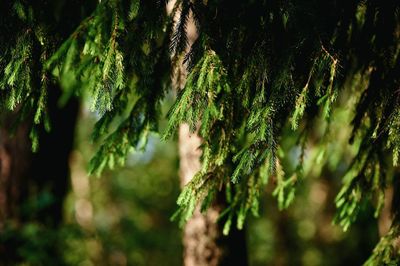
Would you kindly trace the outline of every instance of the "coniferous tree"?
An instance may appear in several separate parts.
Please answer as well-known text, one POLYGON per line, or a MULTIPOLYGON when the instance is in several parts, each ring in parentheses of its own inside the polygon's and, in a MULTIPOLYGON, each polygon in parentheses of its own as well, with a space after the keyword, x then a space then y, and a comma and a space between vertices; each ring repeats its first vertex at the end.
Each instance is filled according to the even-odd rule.
MULTIPOLYGON (((93 109, 100 117, 93 131, 93 139, 102 145, 90 163, 90 173, 100 174, 104 168, 123 164, 129 151, 144 148, 149 132, 158 132, 161 102, 171 87, 171 76, 182 60, 189 71, 187 80, 168 114, 168 126, 162 138, 172 137, 181 123, 188 123, 193 132, 197 130, 202 140, 201 169, 183 190, 178 200, 179 209, 174 217, 183 223, 190 219, 198 203, 204 211, 214 202, 220 191, 224 191, 227 204, 220 217, 224 224, 223 233, 228 235, 232 226, 242 229, 248 213, 258 215, 258 198, 262 188, 269 182, 275 182, 274 194, 281 209, 287 208, 295 197, 296 185, 302 180, 302 165, 306 159, 307 141, 320 117, 327 121, 326 133, 320 141, 321 157, 317 162, 325 163, 330 154, 325 154, 329 142, 331 114, 337 104, 353 102, 353 118, 347 121, 354 127, 348 142, 357 147, 358 152, 343 179, 343 186, 336 198, 337 214, 335 221, 347 231, 367 201, 372 202, 378 216, 384 202, 384 189, 392 184, 397 190, 396 174, 400 149, 399 129, 400 109, 399 102, 400 4, 397 0, 330 1, 269 1, 177 0, 171 13, 167 14, 164 6, 170 1, 105 0, 98 3, 93 13, 85 18, 67 38, 63 38, 68 29, 54 27, 43 13, 45 2, 18 1, 2 3, 0 44, 3 49, 0 55, 0 105, 3 110, 17 110, 20 118, 32 117, 33 125, 30 136, 34 150, 38 147, 37 127, 49 128, 50 122, 46 113, 48 82, 59 82, 63 90, 61 101, 65 103, 72 97, 90 95, 93 109), (280 146, 288 131, 298 133, 300 153, 296 169, 283 169, 281 161, 289 153, 280 146), (187 52, 188 41, 186 30, 190 16, 194 20, 199 36, 187 52), (343 94, 349 97, 338 101, 343 94)), ((379 242, 366 265, 396 264, 399 260, 399 250, 394 241, 400 233, 397 204, 400 193, 394 192, 393 222, 390 231, 379 242)))

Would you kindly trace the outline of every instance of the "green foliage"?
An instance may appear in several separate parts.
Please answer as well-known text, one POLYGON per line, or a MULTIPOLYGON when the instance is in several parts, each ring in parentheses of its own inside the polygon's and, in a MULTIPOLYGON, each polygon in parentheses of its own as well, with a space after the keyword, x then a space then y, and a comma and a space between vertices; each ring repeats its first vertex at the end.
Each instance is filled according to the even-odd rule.
POLYGON ((35 152, 38 147, 38 137, 36 132, 42 123, 46 130, 50 131, 50 123, 47 111, 47 91, 50 77, 48 73, 43 69, 43 65, 52 51, 47 39, 47 30, 43 25, 39 25, 34 22, 33 8, 20 1, 15 1, 11 7, 13 12, 5 16, 5 19, 18 20, 24 24, 15 23, 14 28, 15 32, 9 39, 7 25, 5 22, 0 29, 5 35, 0 40, 0 44, 4 49, 0 57, 0 106, 3 110, 12 111, 19 110, 20 114, 17 124, 28 117, 32 117, 33 124, 30 136, 33 144, 32 148, 35 152), (12 16, 15 11, 15 17, 12 16))
MULTIPOLYGON (((202 137, 202 169, 184 189, 178 200, 179 209, 177 213, 183 222, 188 220, 197 204, 203 203, 203 210, 210 205, 217 191, 225 190, 229 207, 222 213, 227 222, 223 233, 228 233, 233 218, 241 229, 249 211, 256 215, 258 210, 258 199, 263 186, 272 180, 276 185, 273 194, 277 198, 279 209, 287 208, 294 198, 297 183, 301 180, 306 151, 320 117, 328 123, 325 135, 336 133, 330 131, 332 115, 345 88, 349 88, 358 102, 351 107, 353 118, 342 122, 354 126, 349 142, 359 143, 358 152, 343 179, 343 186, 336 199, 338 210, 336 221, 346 230, 356 218, 366 202, 372 202, 378 215, 384 200, 383 190, 392 182, 387 173, 395 171, 399 154, 399 109, 398 96, 400 66, 399 1, 325 1, 320 3, 292 1, 177 1, 170 15, 164 10, 168 1, 107 0, 99 2, 92 15, 83 20, 68 38, 50 42, 50 25, 45 24, 38 5, 30 5, 22 1, 6 7, 7 17, 18 22, 18 35, 12 34, 10 40, 2 38, 0 43, 5 49, 0 56, 0 105, 5 109, 19 109, 21 114, 34 113, 33 123, 39 124, 46 120, 46 103, 48 72, 52 72, 64 90, 63 102, 72 96, 91 96, 92 110, 98 113, 99 119, 93 131, 93 139, 102 144, 90 164, 90 172, 100 174, 107 165, 112 169, 116 163, 123 164, 129 151, 142 147, 151 131, 157 132, 161 103, 170 87, 171 68, 178 66, 182 58, 189 71, 187 80, 168 114, 168 125, 163 137, 167 138, 173 135, 178 125, 185 122, 202 137), (289 154, 279 148, 287 136, 287 126, 299 134, 299 146, 302 154, 295 171, 283 169, 280 161, 289 154), (190 47, 186 31, 192 18, 199 36, 190 47), (56 50, 48 60, 53 45, 56 50)), ((317 163, 323 163, 326 149, 322 146, 317 163)), ((33 148, 37 147, 37 134, 32 130, 33 148)))
POLYGON ((59 74, 63 87, 67 90, 69 95, 74 94, 73 90, 79 88, 87 88, 93 96, 92 110, 98 110, 101 114, 112 109, 112 103, 113 99, 118 92, 125 88, 124 65, 124 59, 117 40, 120 36, 120 32, 125 29, 124 22, 114 10, 114 9, 111 5, 99 5, 92 16, 86 19, 71 36, 47 62, 47 68, 54 69, 56 63, 61 61, 63 62, 59 68, 59 74))
POLYGON ((400 264, 398 245, 396 239, 398 239, 399 231, 398 225, 394 225, 386 235, 381 238, 379 242, 376 246, 371 257, 365 262, 364 266, 383 265, 392 266, 400 264))
POLYGON ((112 169, 116 163, 122 166, 129 151, 139 148, 145 144, 148 133, 157 130, 160 103, 164 95, 164 91, 168 86, 169 67, 168 49, 168 38, 166 38, 162 22, 168 20, 163 9, 151 16, 155 21, 151 23, 146 22, 149 18, 145 12, 149 9, 156 8, 156 4, 148 4, 137 1, 105 1, 98 5, 93 14, 85 20, 79 26, 48 61, 46 67, 52 70, 59 78, 64 91, 64 101, 73 95, 84 95, 89 93, 92 99, 91 109, 99 113, 100 118, 93 131, 93 138, 96 142, 103 137, 102 145, 90 163, 89 172, 100 174, 107 164, 112 169), (129 12, 124 11, 129 3, 129 12), (122 123, 116 124, 122 117, 122 123), (143 13, 138 12, 143 9, 143 13))
POLYGON ((91 149, 91 143, 87 141, 90 135, 96 117, 89 113, 85 113, 79 118, 82 126, 78 127, 77 138, 78 147, 75 151, 73 165, 74 172, 72 176, 73 180, 87 181, 89 193, 83 194, 79 185, 73 187, 67 201, 66 211, 67 221, 74 223, 81 213, 75 208, 75 203, 84 200, 93 205, 93 216, 83 224, 81 219, 77 219, 78 225, 81 229, 83 235, 79 237, 72 235, 64 241, 66 246, 63 254, 67 261, 68 265, 86 264, 91 265, 112 265, 124 262, 128 265, 182 265, 182 247, 180 230, 175 223, 169 222, 169 217, 176 208, 176 199, 180 193, 179 181, 176 177, 178 169, 176 143, 170 141, 162 143, 157 135, 150 133, 146 151, 142 153, 130 154, 125 166, 116 171, 103 171, 102 178, 96 178, 85 175, 84 168, 92 156, 91 149))
POLYGON ((386 186, 386 175, 385 166, 380 158, 376 155, 368 151, 367 147, 364 149, 360 148, 363 152, 358 154, 354 160, 352 165, 343 178, 343 186, 336 198, 336 205, 338 209, 336 220, 346 231, 356 218, 359 211, 362 207, 364 202, 374 196, 377 200, 377 205, 375 215, 377 218, 384 203, 384 189, 386 186))

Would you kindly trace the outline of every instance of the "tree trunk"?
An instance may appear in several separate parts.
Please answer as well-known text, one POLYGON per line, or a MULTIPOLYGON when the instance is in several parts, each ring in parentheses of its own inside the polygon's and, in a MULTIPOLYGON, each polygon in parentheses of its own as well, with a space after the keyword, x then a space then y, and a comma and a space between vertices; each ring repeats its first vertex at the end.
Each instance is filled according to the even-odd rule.
MULTIPOLYGON (((222 235, 222 225, 217 223, 217 220, 221 211, 225 206, 224 196, 221 191, 214 205, 204 214, 200 213, 199 208, 196 209, 193 216, 184 227, 183 236, 184 251, 183 258, 185 266, 201 266, 232 265, 247 265, 247 256, 245 234, 244 230, 240 231, 233 227, 228 237, 222 235)), ((181 185, 183 186, 189 182, 201 166, 200 161, 201 151, 199 147, 201 143, 201 139, 198 135, 190 133, 188 124, 182 124, 179 129, 179 148, 181 185)))
POLYGON ((40 238, 45 244, 44 249, 39 250, 51 261, 40 261, 40 264, 56 263, 62 266, 62 257, 57 248, 57 239, 56 232, 63 219, 63 204, 69 182, 69 170, 68 161, 69 153, 72 148, 74 131, 78 107, 77 101, 72 101, 61 110, 57 105, 60 92, 59 87, 49 87, 49 100, 48 107, 52 128, 50 133, 43 131, 39 132, 39 150, 36 154, 31 152, 31 143, 29 139, 29 133, 31 126, 31 121, 26 121, 19 125, 14 134, 11 134, 11 127, 16 118, 16 114, 8 114, 2 118, 2 128, 0 128, 0 260, 7 265, 13 265, 25 259, 19 250, 29 248, 37 248, 28 243, 30 239, 26 239, 22 234, 24 227, 30 224, 36 224, 40 230, 49 230, 53 236, 40 238))
POLYGON ((385 189, 385 199, 384 206, 381 212, 378 220, 379 236, 381 237, 385 235, 386 235, 390 228, 393 221, 392 210, 393 192, 393 188, 394 187, 390 186, 385 189))
MULTIPOLYGON (((20 204, 21 192, 23 192, 21 179, 29 173, 31 157, 31 152, 30 143, 28 139, 28 125, 25 123, 20 125, 12 137, 7 126, 0 128, 0 231, 4 230, 5 223, 11 219, 18 219, 18 207, 20 204)), ((11 115, 2 119, 2 123, 5 125, 11 125, 15 115, 11 115)))

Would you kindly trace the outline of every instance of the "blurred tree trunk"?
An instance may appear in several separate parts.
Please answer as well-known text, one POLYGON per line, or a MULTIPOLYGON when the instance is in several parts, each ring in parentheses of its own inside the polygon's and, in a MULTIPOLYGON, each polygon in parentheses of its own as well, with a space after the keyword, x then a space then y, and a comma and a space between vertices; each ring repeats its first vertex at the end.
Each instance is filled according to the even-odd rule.
MULTIPOLYGON (((23 226, 29 223, 37 223, 47 230, 56 230, 63 220, 63 203, 69 185, 69 172, 68 159, 73 143, 74 130, 78 108, 77 100, 72 100, 62 109, 58 108, 57 104, 61 89, 55 86, 49 88, 48 110, 51 122, 51 129, 49 133, 42 130, 39 134, 39 149, 38 153, 32 153, 29 133, 31 126, 30 121, 23 122, 12 135, 11 128, 16 119, 15 114, 8 114, 2 117, 0 132, 0 235, 2 239, 0 246, 0 255, 1 261, 7 261, 11 263, 19 259, 18 248, 25 244, 19 235, 23 226), (14 230, 12 234, 3 239, 6 230, 14 230)), ((55 243, 50 243, 45 251, 49 257, 54 256, 53 260, 60 260, 62 256, 57 253, 55 243)))
MULTIPOLYGON (((221 211, 225 207, 224 193, 221 192, 213 206, 209 208, 205 214, 200 213, 199 208, 196 209, 193 216, 184 227, 183 236, 184 251, 183 258, 185 266, 201 266, 232 265, 247 265, 247 255, 245 233, 244 229, 240 231, 233 227, 228 237, 222 235, 222 225, 217 223, 217 220, 221 211)), ((182 124, 179 129, 179 148, 181 185, 183 186, 188 183, 200 168, 200 161, 201 151, 199 147, 201 143, 200 137, 196 134, 191 134, 187 124, 182 124)))
POLYGON ((24 185, 22 181, 23 177, 29 174, 30 162, 32 157, 30 143, 28 138, 29 128, 27 123, 20 125, 12 137, 8 126, 10 126, 15 118, 13 113, 6 117, 2 118, 2 123, 4 127, 0 128, 0 230, 4 229, 5 224, 8 220, 18 218, 18 208, 22 194, 24 193, 24 185))
MULTIPOLYGON (((220 212, 226 207, 225 197, 225 193, 220 192, 215 203, 203 215, 197 207, 192 217, 186 224, 183 231, 183 242, 184 248, 183 261, 185 266, 196 266, 237 265, 246 266, 248 263, 246 245, 245 230, 237 230, 235 226, 232 226, 229 236, 222 236, 222 225, 217 222, 220 212)), ((201 138, 196 134, 191 134, 187 124, 181 124, 179 130, 179 144, 180 172, 181 186, 185 186, 201 168, 201 164, 200 160, 201 154, 201 138)), ((174 86, 178 89, 183 89, 187 74, 185 66, 180 59, 173 80, 174 86)), ((188 49, 197 38, 197 30, 191 16, 186 29, 189 44, 188 49)), ((167 10, 170 12, 176 1, 170 1, 167 10)))
POLYGON ((385 193, 385 201, 384 206, 381 212, 378 220, 379 236, 381 237, 385 235, 389 230, 393 221, 392 213, 393 189, 393 188, 394 187, 390 186, 386 188, 385 193))

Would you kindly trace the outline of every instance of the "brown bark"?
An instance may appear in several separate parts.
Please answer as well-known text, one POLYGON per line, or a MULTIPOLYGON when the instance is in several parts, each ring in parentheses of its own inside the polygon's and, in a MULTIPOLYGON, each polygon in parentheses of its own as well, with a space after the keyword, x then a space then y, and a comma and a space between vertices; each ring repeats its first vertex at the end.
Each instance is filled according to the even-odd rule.
MULTIPOLYGON (((18 127, 13 136, 11 136, 10 129, 6 126, 0 128, 0 230, 3 230, 7 220, 18 218, 18 212, 17 210, 20 203, 21 194, 21 190, 22 177, 28 174, 30 165, 28 164, 31 160, 31 153, 30 144, 28 138, 28 127, 26 123, 18 127)), ((4 125, 10 125, 14 119, 15 115, 10 115, 2 121, 4 125)))
POLYGON ((385 189, 385 199, 384 206, 380 214, 378 222, 379 233, 380 237, 384 236, 389 230, 391 226, 393 220, 392 213, 393 190, 393 189, 392 185, 385 189))
MULTIPOLYGON (((196 209, 193 216, 187 223, 184 228, 183 237, 184 251, 183 258, 185 266, 201 266, 232 265, 247 265, 247 256, 245 236, 244 230, 239 230, 232 228, 230 236, 222 236, 222 225, 218 224, 217 220, 221 211, 225 206, 224 193, 220 192, 215 203, 204 214, 200 213, 199 208, 196 209)), ((187 124, 182 124, 179 129, 179 145, 181 185, 183 186, 188 183, 195 174, 200 168, 200 161, 201 151, 199 147, 201 143, 200 137, 196 134, 191 134, 187 124)))
MULTIPOLYGON (((221 251, 216 244, 216 240, 218 236, 217 220, 219 211, 211 207, 204 216, 201 213, 197 207, 193 216, 187 223, 184 228, 184 235, 183 239, 184 249, 184 265, 188 266, 217 265, 221 255, 221 251)), ((190 134, 188 124, 182 124, 179 129, 179 142, 180 170, 181 184, 182 186, 186 185, 200 168, 200 160, 201 152, 199 148, 201 140, 197 134, 190 134)))

